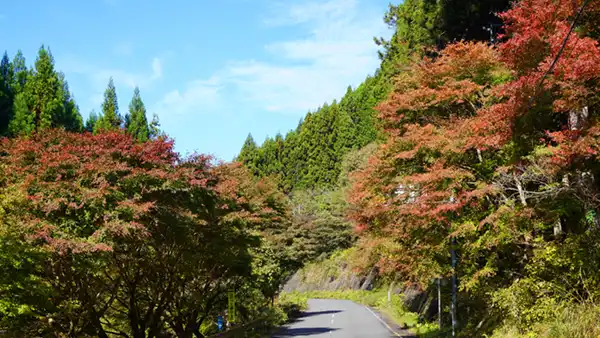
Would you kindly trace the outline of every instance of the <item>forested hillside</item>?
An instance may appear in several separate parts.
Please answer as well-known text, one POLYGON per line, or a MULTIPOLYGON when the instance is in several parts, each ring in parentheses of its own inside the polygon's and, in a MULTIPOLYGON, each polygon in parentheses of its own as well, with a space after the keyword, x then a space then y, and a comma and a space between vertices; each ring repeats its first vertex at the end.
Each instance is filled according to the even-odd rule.
POLYGON ((498 336, 589 337, 598 336, 598 245, 598 146, 597 113, 599 108, 600 58, 598 21, 600 6, 599 1, 541 0, 497 1, 437 1, 417 0, 390 7, 385 19, 396 31, 391 41, 376 40, 382 47, 382 66, 356 90, 351 90, 341 99, 308 114, 296 130, 258 146, 249 138, 238 157, 257 175, 279 179, 281 189, 291 195, 294 208, 303 209, 302 201, 293 200, 300 190, 325 195, 340 191, 346 196, 341 206, 360 239, 355 245, 366 268, 375 268, 381 278, 435 293, 436 281, 442 279, 443 325, 457 321, 459 335, 468 337, 494 333, 498 336), (452 280, 457 280, 457 309, 454 317, 450 305, 452 280), (357 107, 347 102, 361 102, 357 107), (356 161, 359 152, 363 160, 356 161))
POLYGON ((265 177, 277 182, 280 190, 289 196, 293 212, 288 241, 297 253, 304 253, 302 262, 325 257, 335 250, 351 247, 356 239, 353 226, 347 217, 348 202, 345 196, 351 187, 350 174, 365 167, 371 155, 386 138, 386 132, 376 107, 390 95, 397 77, 408 69, 409 65, 422 57, 436 55, 436 49, 452 41, 463 39, 490 41, 500 29, 500 20, 494 13, 508 7, 509 0, 481 3, 477 1, 446 1, 410 0, 398 5, 390 5, 382 20, 395 32, 391 39, 374 38, 374 42, 381 47, 379 54, 381 61, 380 67, 355 89, 349 87, 346 94, 338 101, 327 103, 313 112, 307 113, 296 129, 274 138, 268 138, 259 146, 250 134, 242 147, 237 158, 257 177, 265 177))
POLYGON ((395 31, 390 41, 375 37, 375 43, 381 46, 381 65, 356 88, 349 87, 346 94, 338 101, 327 103, 314 111, 306 114, 297 127, 286 134, 268 138, 260 146, 250 134, 237 157, 257 176, 277 176, 283 191, 288 192, 298 189, 333 188, 337 186, 343 157, 353 150, 357 150, 383 137, 383 130, 374 107, 387 97, 392 87, 394 77, 414 58, 431 52, 431 48, 442 46, 448 42, 462 39, 487 41, 494 36, 488 29, 493 29, 497 34, 500 20, 493 13, 506 8, 510 1, 449 1, 409 0, 398 6, 391 5, 383 20, 395 31))

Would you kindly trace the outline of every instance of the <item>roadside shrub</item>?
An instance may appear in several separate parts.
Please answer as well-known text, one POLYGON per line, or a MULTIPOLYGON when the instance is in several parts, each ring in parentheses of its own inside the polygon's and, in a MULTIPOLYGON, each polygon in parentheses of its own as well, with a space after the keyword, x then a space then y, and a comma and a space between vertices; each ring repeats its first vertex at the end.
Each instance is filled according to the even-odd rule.
POLYGON ((287 317, 291 317, 296 316, 302 311, 306 310, 308 307, 308 295, 296 292, 288 293, 282 292, 277 301, 277 308, 282 310, 287 317))
POLYGON ((514 324, 507 324, 494 332, 491 338, 514 338, 521 337, 560 338, 585 338, 600 337, 600 307, 597 305, 588 303, 589 304, 575 304, 561 305, 562 310, 557 311, 555 317, 551 319, 533 324, 528 330, 514 324))

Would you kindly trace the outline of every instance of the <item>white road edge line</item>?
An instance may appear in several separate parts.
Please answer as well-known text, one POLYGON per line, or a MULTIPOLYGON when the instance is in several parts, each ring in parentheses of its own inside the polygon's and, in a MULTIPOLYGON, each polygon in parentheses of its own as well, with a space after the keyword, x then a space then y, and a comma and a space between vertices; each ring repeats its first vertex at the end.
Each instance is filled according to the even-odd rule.
POLYGON ((401 335, 393 330, 393 329, 374 312, 368 307, 366 306, 364 306, 371 314, 387 328, 390 332, 396 336, 401 337, 401 335))

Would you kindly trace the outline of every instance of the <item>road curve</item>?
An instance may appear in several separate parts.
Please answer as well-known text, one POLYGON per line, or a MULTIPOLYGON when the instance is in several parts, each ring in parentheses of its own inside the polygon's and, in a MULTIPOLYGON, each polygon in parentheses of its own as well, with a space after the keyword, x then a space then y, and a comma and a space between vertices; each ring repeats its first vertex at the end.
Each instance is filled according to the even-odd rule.
POLYGON ((308 300, 309 309, 291 323, 281 328, 282 329, 270 337, 274 338, 297 337, 318 337, 339 338, 364 337, 381 338, 398 337, 382 321, 378 316, 369 309, 363 306, 347 300, 313 299, 308 300))

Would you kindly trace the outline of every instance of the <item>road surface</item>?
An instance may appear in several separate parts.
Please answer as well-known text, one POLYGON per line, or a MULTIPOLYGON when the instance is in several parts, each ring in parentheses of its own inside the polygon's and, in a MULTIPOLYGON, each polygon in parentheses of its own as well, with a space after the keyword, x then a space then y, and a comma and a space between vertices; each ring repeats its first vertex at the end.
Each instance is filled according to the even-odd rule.
POLYGON ((361 337, 383 338, 396 337, 400 336, 393 333, 391 327, 387 327, 379 316, 366 307, 347 300, 313 299, 308 300, 309 309, 291 323, 282 327, 280 331, 271 336, 273 338, 296 337, 312 337, 345 338, 361 337))

